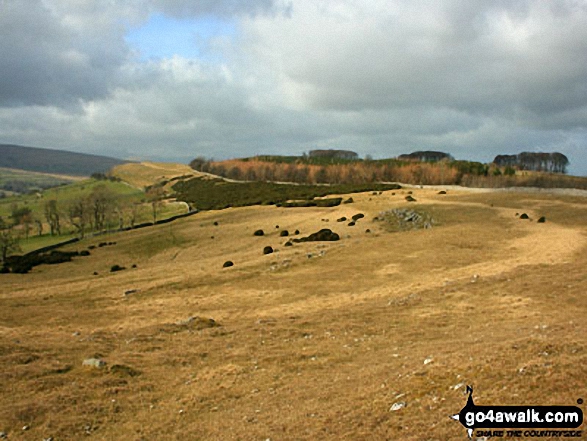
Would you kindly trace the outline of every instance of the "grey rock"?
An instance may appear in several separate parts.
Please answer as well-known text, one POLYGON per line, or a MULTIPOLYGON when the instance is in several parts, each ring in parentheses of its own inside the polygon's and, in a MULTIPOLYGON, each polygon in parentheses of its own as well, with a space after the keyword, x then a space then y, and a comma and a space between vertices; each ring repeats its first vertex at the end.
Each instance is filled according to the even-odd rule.
POLYGON ((83 361, 82 365, 97 368, 102 368, 106 366, 106 362, 100 359, 94 358, 88 358, 83 361))

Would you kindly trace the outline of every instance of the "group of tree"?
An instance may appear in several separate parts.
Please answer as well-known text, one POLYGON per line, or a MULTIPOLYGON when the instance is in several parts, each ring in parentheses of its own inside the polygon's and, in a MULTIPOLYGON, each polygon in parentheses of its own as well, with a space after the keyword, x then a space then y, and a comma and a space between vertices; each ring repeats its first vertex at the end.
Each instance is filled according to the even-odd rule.
POLYGON ((509 167, 521 170, 537 171, 542 172, 560 173, 565 174, 569 163, 568 159, 564 154, 557 152, 546 153, 544 152, 523 152, 516 155, 499 155, 495 157, 493 163, 499 167, 509 167))
POLYGON ((444 152, 436 151, 418 151, 408 154, 402 154, 397 157, 398 160, 403 161, 428 162, 449 161, 454 161, 454 158, 449 154, 444 152))
POLYGON ((299 157, 260 156, 252 158, 237 159, 222 161, 214 161, 199 157, 193 160, 190 164, 193 169, 235 180, 254 181, 287 182, 314 184, 358 184, 370 182, 401 182, 409 184, 466 185, 474 182, 476 186, 508 186, 517 185, 517 179, 523 186, 527 181, 522 182, 516 174, 516 169, 564 173, 568 164, 568 159, 560 153, 521 153, 517 155, 499 155, 491 165, 473 161, 455 160, 450 154, 436 151, 418 151, 395 158, 375 160, 371 159, 333 162, 329 163, 317 162, 306 155, 299 157))

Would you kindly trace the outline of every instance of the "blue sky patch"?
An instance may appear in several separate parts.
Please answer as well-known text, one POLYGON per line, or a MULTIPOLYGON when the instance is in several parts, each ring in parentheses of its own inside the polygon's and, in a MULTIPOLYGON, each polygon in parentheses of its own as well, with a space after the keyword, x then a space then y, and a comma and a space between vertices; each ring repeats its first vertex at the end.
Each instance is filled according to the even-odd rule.
POLYGON ((170 58, 175 55, 187 58, 196 58, 206 61, 218 61, 223 55, 210 47, 210 40, 220 37, 233 39, 236 34, 236 27, 234 22, 210 16, 186 19, 179 19, 168 17, 162 14, 153 14, 144 25, 129 30, 125 38, 127 43, 134 49, 139 51, 141 60, 170 58))

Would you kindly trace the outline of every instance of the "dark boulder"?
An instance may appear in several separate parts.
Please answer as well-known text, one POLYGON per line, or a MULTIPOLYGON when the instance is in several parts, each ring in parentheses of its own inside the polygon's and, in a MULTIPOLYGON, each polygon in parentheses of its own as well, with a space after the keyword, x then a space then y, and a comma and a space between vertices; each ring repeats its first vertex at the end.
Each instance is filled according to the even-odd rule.
POLYGON ((254 231, 254 236, 262 236, 264 235, 264 231, 261 229, 254 231))
POLYGON ((274 252, 273 248, 270 246, 266 246, 265 248, 264 246, 263 253, 265 255, 270 254, 274 252))
POLYGON ((225 263, 224 261, 223 268, 231 267, 234 266, 234 263, 231 261, 226 261, 225 263))
POLYGON ((329 229, 322 229, 315 233, 314 233, 307 237, 298 239, 293 239, 293 242, 303 242, 324 241, 336 241, 340 240, 340 236, 336 233, 333 232, 329 229))

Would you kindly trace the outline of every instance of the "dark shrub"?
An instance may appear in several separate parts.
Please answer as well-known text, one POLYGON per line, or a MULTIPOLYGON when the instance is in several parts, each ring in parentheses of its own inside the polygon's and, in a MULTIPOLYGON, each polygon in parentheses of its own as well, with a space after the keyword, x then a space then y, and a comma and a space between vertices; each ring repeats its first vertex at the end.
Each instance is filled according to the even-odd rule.
POLYGON ((342 217, 338 219, 337 218, 337 222, 343 222, 347 220, 347 218, 343 216, 344 217, 342 217))
POLYGON ((348 226, 355 226, 355 222, 353 221, 352 221, 348 223, 348 226))
POLYGON ((264 235, 264 231, 261 229, 254 231, 254 236, 262 236, 264 235))
POLYGON ((544 223, 546 222, 546 218, 544 216, 540 217, 537 221, 539 223, 544 223))
POLYGON ((293 246, 293 243, 290 241, 287 242, 283 245, 287 247, 293 246))
POLYGON ((362 218, 364 218, 364 214, 360 213, 353 215, 352 218, 353 221, 356 221, 362 218))
POLYGON ((90 254, 91 253, 87 250, 83 250, 79 252, 79 255, 82 256, 89 256, 90 254))
POLYGON ((413 197, 409 195, 405 197, 405 200, 408 202, 414 202, 417 200, 413 198, 413 197))
POLYGON ((299 235, 300 233, 300 232, 297 228, 294 233, 294 235, 299 235))
POLYGON ((285 237, 289 236, 289 234, 288 230, 282 230, 280 233, 280 237, 285 237))
POLYGON ((264 255, 273 253, 274 251, 272 247, 270 246, 266 246, 265 248, 264 246, 263 253, 264 255))
POLYGON ((232 261, 227 261, 223 264, 223 268, 231 267, 235 265, 234 264, 232 261))
POLYGON ((529 217, 526 213, 522 213, 520 216, 520 219, 529 219, 529 217))
POLYGON ((442 190, 438 192, 439 195, 443 195, 448 193, 447 192, 443 190, 442 190))
POLYGON ((345 204, 349 204, 354 202, 353 198, 351 197, 350 197, 343 202, 345 204))

